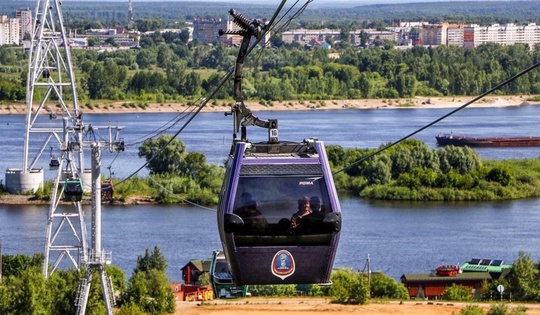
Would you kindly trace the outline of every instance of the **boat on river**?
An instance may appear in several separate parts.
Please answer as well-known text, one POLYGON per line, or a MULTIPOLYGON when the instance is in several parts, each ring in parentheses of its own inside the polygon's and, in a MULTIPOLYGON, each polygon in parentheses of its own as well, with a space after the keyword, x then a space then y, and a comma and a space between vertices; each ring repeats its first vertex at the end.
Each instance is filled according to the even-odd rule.
POLYGON ((461 135, 445 134, 436 136, 437 144, 439 146, 444 146, 451 145, 458 146, 481 147, 533 147, 540 146, 540 137, 469 137, 461 135))

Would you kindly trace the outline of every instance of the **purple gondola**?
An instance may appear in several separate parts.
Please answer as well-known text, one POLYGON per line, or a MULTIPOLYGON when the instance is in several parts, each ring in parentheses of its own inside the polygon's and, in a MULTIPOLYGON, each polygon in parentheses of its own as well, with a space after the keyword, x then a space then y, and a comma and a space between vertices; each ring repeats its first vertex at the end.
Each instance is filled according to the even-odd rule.
POLYGON ((315 139, 309 139, 299 143, 284 142, 280 143, 262 143, 236 142, 234 152, 227 162, 227 169, 218 207, 218 222, 222 244, 236 283, 240 285, 251 284, 328 284, 339 239, 341 227, 341 217, 340 206, 326 154, 323 142, 315 139), (302 196, 317 197, 321 202, 320 211, 312 209, 311 214, 301 219, 298 226, 291 226, 291 219, 298 208, 298 202, 302 196))
POLYGON ((225 32, 219 33, 243 36, 234 71, 234 84, 233 91, 235 102, 230 113, 233 117, 233 142, 226 166, 226 171, 217 211, 219 230, 224 252, 234 280, 237 285, 267 284, 329 284, 341 229, 341 217, 340 206, 328 160, 323 142, 313 138, 298 142, 278 141, 278 121, 273 119, 265 121, 254 116, 246 106, 242 94, 242 72, 244 59, 250 51, 252 39, 263 40, 271 22, 265 24, 248 18, 231 9, 232 20, 242 29, 231 33, 225 32), (268 142, 253 143, 247 140, 246 126, 258 126, 268 130, 268 142))

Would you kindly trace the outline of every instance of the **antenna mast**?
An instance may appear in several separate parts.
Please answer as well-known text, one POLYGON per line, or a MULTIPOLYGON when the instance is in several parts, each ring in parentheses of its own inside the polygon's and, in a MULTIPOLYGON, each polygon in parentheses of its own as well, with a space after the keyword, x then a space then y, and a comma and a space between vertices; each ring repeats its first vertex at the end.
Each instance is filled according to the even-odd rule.
POLYGON ((128 22, 127 26, 128 30, 130 30, 134 29, 133 11, 132 6, 132 1, 130 0, 128 0, 128 22))

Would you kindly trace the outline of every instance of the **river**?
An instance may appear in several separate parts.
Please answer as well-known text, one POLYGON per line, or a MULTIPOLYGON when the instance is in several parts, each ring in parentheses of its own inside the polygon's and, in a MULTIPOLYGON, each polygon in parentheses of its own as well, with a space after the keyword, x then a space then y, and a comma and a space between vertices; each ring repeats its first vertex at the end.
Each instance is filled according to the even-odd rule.
MULTIPOLYGON (((366 201, 342 194, 343 228, 335 265, 363 269, 369 254, 372 268, 398 279, 403 273, 426 273, 440 265, 461 263, 474 257, 500 259, 510 263, 516 259, 520 250, 524 251, 537 261, 540 257, 536 230, 540 227, 540 200, 534 199, 512 201, 455 203, 366 201)), ((215 211, 189 206, 138 205, 134 206, 103 206, 103 247, 112 253, 112 263, 124 269, 128 278, 135 266, 137 256, 158 245, 169 262, 168 274, 171 280, 180 280, 180 269, 191 259, 209 259, 213 250, 220 248, 215 211)), ((281 140, 297 140, 316 136, 327 144, 336 144, 345 147, 375 148, 384 143, 395 141, 447 113, 449 109, 378 109, 374 110, 356 110, 289 112, 265 112, 257 113, 260 118, 279 118, 281 140)), ((472 136, 536 136, 540 119, 540 105, 488 109, 470 108, 414 136, 435 148, 435 136, 440 133, 466 134, 472 136)), ((0 205, 0 240, 4 254, 30 254, 43 252, 48 206, 0 205)), ((174 114, 108 114, 84 116, 86 123, 106 125, 110 122, 125 126, 123 137, 128 145, 126 152, 116 155, 104 154, 103 168, 110 164, 117 177, 125 177, 141 166, 144 161, 137 157, 137 146, 129 146, 171 120, 174 114)), ((180 139, 186 143, 188 150, 205 153, 210 163, 220 164, 228 152, 231 135, 231 121, 221 113, 201 113, 181 134, 180 139)), ((0 119, 0 131, 2 135, 0 167, 21 167, 24 118, 20 115, 2 115, 0 119)), ((498 149, 477 149, 483 158, 500 159, 538 157, 538 148, 516 148, 498 149)), ((255 130, 251 127, 247 137, 255 141, 266 139, 266 132, 255 130)), ((48 162, 45 158, 42 162, 44 169, 48 162)), ((86 209, 88 223, 90 209, 86 209)), ((169 132, 178 130, 180 124, 169 132)))

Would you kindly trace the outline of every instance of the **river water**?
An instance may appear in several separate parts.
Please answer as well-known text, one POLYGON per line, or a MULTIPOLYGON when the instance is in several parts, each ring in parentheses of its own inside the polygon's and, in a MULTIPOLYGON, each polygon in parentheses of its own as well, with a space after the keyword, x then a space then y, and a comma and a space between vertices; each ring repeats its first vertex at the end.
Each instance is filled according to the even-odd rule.
MULTIPOLYGON (((342 194, 343 228, 335 265, 363 269, 369 254, 372 268, 398 279, 403 273, 426 273, 442 264, 457 264, 473 258, 502 259, 510 263, 516 259, 520 250, 530 254, 536 262, 540 257, 537 232, 540 225, 540 199, 510 201, 446 203, 424 202, 390 202, 362 200, 342 194)), ((213 250, 220 248, 215 209, 203 209, 191 206, 138 205, 134 206, 103 206, 103 247, 112 253, 112 262, 123 269, 129 278, 135 265, 137 256, 158 245, 169 262, 168 274, 171 280, 180 280, 180 269, 191 259, 209 259, 213 250)), ((257 114, 261 119, 278 118, 280 127, 280 139, 297 141, 307 137, 317 137, 327 144, 336 144, 345 147, 375 148, 382 144, 395 141, 447 113, 449 109, 379 109, 375 110, 356 110, 289 112, 262 112, 257 114)), ((536 136, 540 119, 540 105, 483 109, 477 108, 467 109, 416 135, 417 138, 436 148, 435 136, 440 133, 466 134, 472 136, 536 136)), ((43 252, 48 206, 0 205, 0 240, 4 254, 30 254, 43 252)), ((137 170, 145 161, 137 157, 137 145, 130 146, 173 119, 176 114, 109 114, 84 116, 87 124, 125 126, 123 136, 128 146, 126 152, 117 155, 103 154, 103 167, 110 165, 116 176, 122 178, 137 170)), ((221 113, 201 113, 179 136, 186 143, 188 150, 204 153, 210 163, 220 164, 228 153, 231 136, 231 121, 221 113)), ((24 117, 20 115, 2 115, 0 119, 0 135, 1 169, 22 166, 22 136, 24 132, 24 117)), ((482 158, 499 159, 539 157, 539 148, 521 148, 493 149, 478 149, 482 158)), ((253 141, 265 140, 266 132, 252 129, 248 129, 248 137, 253 141)), ((182 121, 168 132, 173 133, 182 125, 182 121)), ((41 162, 44 169, 48 162, 47 157, 41 162)), ((88 207, 86 221, 90 221, 88 207)))

